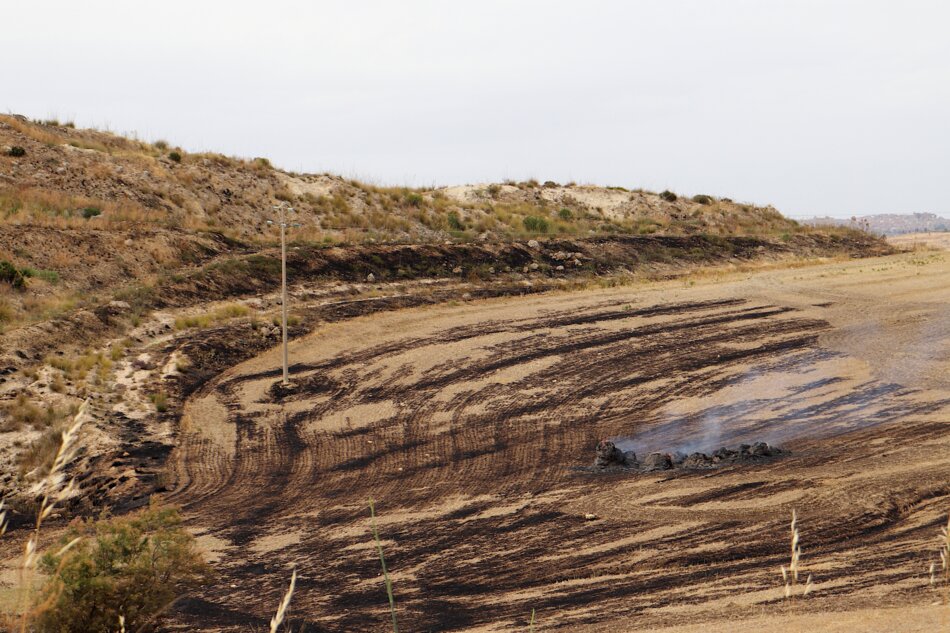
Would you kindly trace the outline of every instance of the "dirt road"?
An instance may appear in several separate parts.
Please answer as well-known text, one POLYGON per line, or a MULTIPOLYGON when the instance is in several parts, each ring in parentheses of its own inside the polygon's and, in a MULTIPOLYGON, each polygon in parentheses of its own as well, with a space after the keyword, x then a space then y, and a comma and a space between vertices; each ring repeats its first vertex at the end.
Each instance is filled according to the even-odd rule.
POLYGON ((950 505, 950 253, 926 252, 812 267, 399 311, 332 324, 291 345, 292 393, 274 393, 280 358, 276 349, 225 372, 188 400, 176 464, 179 487, 168 497, 181 505, 223 573, 214 586, 181 605, 177 618, 184 627, 235 630, 264 625, 279 601, 294 564, 300 574, 290 621, 311 631, 387 631, 388 606, 370 530, 368 499, 376 499, 381 539, 392 574, 401 628, 406 631, 525 630, 533 608, 539 630, 593 631, 680 630, 794 629, 829 630, 851 617, 860 630, 894 630, 893 621, 935 631, 950 608, 932 608, 927 569, 936 558, 936 537, 950 505), (778 443, 793 452, 775 461, 696 472, 597 475, 586 472, 596 441, 608 436, 637 451, 702 449, 760 440, 778 443), (798 510, 805 574, 813 574, 814 591, 791 605, 783 603, 779 566, 788 559, 788 520, 798 510))

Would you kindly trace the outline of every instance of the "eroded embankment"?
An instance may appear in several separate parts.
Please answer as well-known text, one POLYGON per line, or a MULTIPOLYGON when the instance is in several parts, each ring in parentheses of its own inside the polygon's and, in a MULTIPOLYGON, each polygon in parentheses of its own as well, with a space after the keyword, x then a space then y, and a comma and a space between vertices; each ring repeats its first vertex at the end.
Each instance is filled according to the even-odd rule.
MULTIPOLYGON (((891 248, 879 239, 861 235, 803 234, 780 239, 704 236, 623 236, 565 240, 551 239, 528 243, 460 243, 409 245, 365 245, 345 247, 292 246, 287 260, 291 283, 308 284, 342 281, 405 281, 425 279, 456 278, 481 283, 568 279, 626 272, 658 277, 675 275, 702 267, 798 257, 865 257, 889 253, 891 248)), ((0 377, 36 362, 53 351, 89 347, 128 328, 129 319, 158 308, 182 308, 212 301, 260 295, 275 291, 280 283, 280 254, 272 248, 249 253, 250 247, 214 234, 200 235, 164 230, 118 232, 41 229, 43 236, 17 233, 13 228, 0 235, 13 245, 24 239, 46 241, 51 252, 69 253, 73 267, 63 272, 63 282, 76 292, 101 298, 101 304, 84 300, 84 306, 58 318, 7 331, 0 342, 0 377), (168 269, 152 283, 142 282, 163 269, 168 269), (121 289, 112 296, 102 296, 103 288, 121 289), (110 304, 112 298, 122 302, 110 304)))

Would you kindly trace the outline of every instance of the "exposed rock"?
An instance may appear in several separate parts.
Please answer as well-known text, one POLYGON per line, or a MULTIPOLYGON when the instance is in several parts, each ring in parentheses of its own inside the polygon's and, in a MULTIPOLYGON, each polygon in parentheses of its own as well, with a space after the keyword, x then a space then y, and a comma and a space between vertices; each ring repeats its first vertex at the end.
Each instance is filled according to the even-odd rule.
POLYGON ((687 457, 682 463, 682 468, 707 468, 712 467, 713 463, 712 459, 704 453, 698 452, 694 452, 687 457))
POLYGON ((603 440, 597 444, 596 455, 594 462, 594 468, 601 469, 605 469, 611 467, 622 467, 626 465, 626 459, 624 453, 612 442, 608 440, 603 440))
POLYGON ((528 247, 532 249, 536 249, 536 250, 540 248, 540 245, 538 241, 532 239, 527 242, 528 247))
POLYGON ((373 283, 376 279, 374 274, 373 273, 369 273, 366 277, 366 281, 370 283, 373 283))
POLYGON ((667 454, 656 452, 649 454, 643 461, 641 465, 642 470, 646 471, 669 470, 673 468, 673 464, 671 456, 667 454))
POLYGON ((622 452, 610 440, 602 440, 597 446, 593 470, 624 469, 634 469, 643 472, 677 469, 708 469, 728 465, 755 462, 784 454, 787 452, 763 442, 752 444, 742 444, 735 448, 721 447, 710 455, 700 452, 694 452, 688 455, 681 452, 670 453, 655 452, 651 453, 638 462, 636 454, 632 451, 622 452))

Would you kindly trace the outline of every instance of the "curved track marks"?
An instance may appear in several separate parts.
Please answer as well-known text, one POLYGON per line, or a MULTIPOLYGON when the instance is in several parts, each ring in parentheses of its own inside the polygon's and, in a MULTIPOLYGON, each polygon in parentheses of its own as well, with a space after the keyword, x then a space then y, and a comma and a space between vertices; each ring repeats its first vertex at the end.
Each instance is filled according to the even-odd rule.
POLYGON ((339 324, 294 346, 293 392, 278 399, 269 389, 279 375, 273 353, 237 366, 191 397, 177 462, 179 485, 171 500, 183 504, 194 525, 221 546, 222 582, 185 606, 178 618, 195 626, 233 628, 265 620, 279 599, 291 563, 301 572, 293 613, 313 631, 383 631, 386 602, 370 537, 366 500, 374 497, 404 628, 415 631, 469 630, 523 624, 534 607, 549 628, 596 630, 637 614, 643 626, 658 626, 695 611, 708 615, 738 594, 749 594, 749 605, 777 599, 775 571, 785 555, 784 531, 789 507, 797 506, 808 520, 809 557, 835 559, 845 547, 876 551, 857 569, 827 566, 822 576, 829 598, 872 584, 908 582, 914 543, 927 539, 936 502, 948 494, 946 462, 918 460, 903 471, 909 483, 881 488, 894 474, 869 468, 884 437, 893 454, 925 451, 921 442, 943 442, 947 396, 881 381, 854 358, 819 343, 832 328, 818 309, 804 310, 754 297, 723 296, 638 303, 632 293, 540 298, 431 313, 404 312, 339 324), (591 461, 593 446, 600 437, 625 437, 640 450, 764 439, 787 441, 796 452, 787 459, 755 467, 665 477, 589 476, 575 469, 591 461), (595 512, 600 520, 584 521, 584 512, 595 512))

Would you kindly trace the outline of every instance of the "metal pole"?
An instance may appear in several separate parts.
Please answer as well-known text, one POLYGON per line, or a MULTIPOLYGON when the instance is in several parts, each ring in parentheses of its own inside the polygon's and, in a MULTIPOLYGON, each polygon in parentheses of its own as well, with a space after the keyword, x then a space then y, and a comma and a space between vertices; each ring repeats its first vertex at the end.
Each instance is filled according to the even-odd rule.
POLYGON ((283 362, 283 383, 285 386, 289 384, 288 373, 288 344, 287 321, 287 293, 286 270, 286 247, 285 236, 286 226, 284 205, 280 205, 281 254, 282 298, 282 322, 283 362))

